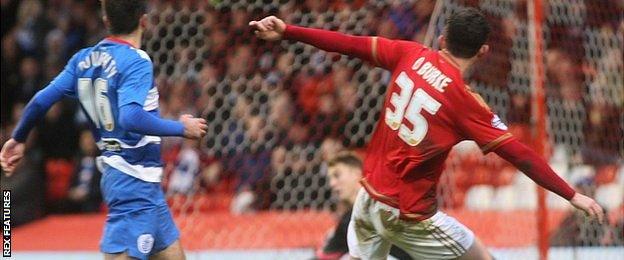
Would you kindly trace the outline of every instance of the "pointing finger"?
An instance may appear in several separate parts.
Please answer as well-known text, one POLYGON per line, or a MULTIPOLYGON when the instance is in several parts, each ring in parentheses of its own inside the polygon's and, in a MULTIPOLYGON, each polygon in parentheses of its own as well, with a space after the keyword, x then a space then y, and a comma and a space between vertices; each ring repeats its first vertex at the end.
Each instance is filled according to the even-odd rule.
POLYGON ((8 160, 8 163, 9 165, 17 163, 22 157, 22 155, 15 155, 11 156, 8 160))
POLYGON ((593 207, 596 213, 596 215, 600 224, 602 224, 604 221, 604 213, 602 209, 598 204, 594 204, 594 207, 593 207))
POLYGON ((263 23, 261 22, 257 22, 259 23, 255 23, 255 27, 258 31, 262 32, 267 31, 267 29, 263 23))

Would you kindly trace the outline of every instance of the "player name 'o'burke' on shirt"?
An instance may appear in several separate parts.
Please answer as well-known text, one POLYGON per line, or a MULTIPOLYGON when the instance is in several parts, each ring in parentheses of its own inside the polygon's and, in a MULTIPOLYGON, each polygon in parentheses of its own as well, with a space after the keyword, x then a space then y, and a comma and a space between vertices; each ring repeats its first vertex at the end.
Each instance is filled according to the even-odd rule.
POLYGON ((91 67, 95 67, 100 66, 103 68, 107 78, 111 78, 117 73, 117 69, 115 61, 109 53, 105 52, 98 51, 94 51, 87 55, 83 60, 79 62, 78 66, 80 70, 85 70, 91 67))
POLYGON ((444 92, 445 87, 449 85, 453 81, 449 77, 444 74, 436 67, 429 62, 425 62, 425 57, 421 57, 416 60, 412 66, 412 70, 416 71, 416 74, 422 77, 423 80, 436 89, 441 92, 444 92))

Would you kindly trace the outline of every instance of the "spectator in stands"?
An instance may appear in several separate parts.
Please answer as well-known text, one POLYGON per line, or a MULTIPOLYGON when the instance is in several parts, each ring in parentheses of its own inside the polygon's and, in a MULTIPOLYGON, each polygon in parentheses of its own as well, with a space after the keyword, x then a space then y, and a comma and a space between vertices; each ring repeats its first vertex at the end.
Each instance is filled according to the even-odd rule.
POLYGON ((198 184, 200 188, 203 188, 209 192, 217 188, 217 186, 221 183, 222 179, 223 171, 223 167, 220 161, 215 158, 206 158, 206 160, 203 160, 204 162, 202 171, 200 173, 200 179, 198 184))
POLYGON ((228 57, 228 63, 227 76, 234 78, 242 77, 247 76, 252 72, 252 65, 254 65, 252 51, 251 47, 248 45, 242 45, 237 47, 230 57, 228 57))
POLYGON ((41 147, 45 158, 51 160, 55 160, 60 159, 68 161, 72 160, 79 148, 79 131, 74 119, 75 115, 74 111, 75 105, 73 102, 69 102, 65 103, 61 102, 54 105, 47 113, 42 123, 38 126, 37 137, 37 141, 41 147))
POLYGON ((531 143, 530 122, 531 113, 530 94, 524 91, 512 90, 510 92, 510 98, 509 107, 507 115, 507 124, 511 133, 517 138, 524 143, 531 143))
POLYGON ((582 74, 580 73, 580 60, 572 54, 563 49, 557 48, 546 50, 545 57, 545 62, 550 94, 554 97, 560 99, 565 102, 569 102, 578 103, 582 97, 582 74))
POLYGON ((293 68, 294 54, 290 52, 279 54, 276 64, 271 72, 268 73, 266 79, 268 84, 276 85, 281 83, 283 84, 290 85, 291 78, 293 73, 293 68))
POLYGON ((336 108, 339 108, 336 97, 332 92, 319 97, 318 112, 312 116, 308 125, 310 128, 310 141, 317 143, 323 140, 324 137, 333 134, 339 133, 339 128, 345 125, 343 114, 336 108))
POLYGON ((228 33, 227 29, 223 28, 214 28, 207 37, 206 40, 211 47, 207 55, 207 59, 209 63, 214 65, 220 76, 228 74, 226 63, 226 58, 228 54, 229 45, 228 40, 228 33))
POLYGON ((268 106, 267 125, 268 130, 267 133, 267 139, 272 140, 274 144, 283 144, 286 140, 289 130, 292 126, 296 111, 289 92, 283 90, 279 88, 269 94, 268 106))
POLYGON ((60 62, 66 59, 64 54, 65 50, 65 36, 63 32, 59 29, 55 29, 48 33, 45 39, 46 45, 46 49, 47 53, 45 59, 45 63, 44 70, 45 78, 53 78, 60 72, 64 65, 60 62))
POLYGON ((254 202, 256 201, 258 184, 265 178, 270 178, 269 172, 271 160, 271 152, 267 147, 264 139, 265 129, 265 123, 263 118, 257 115, 252 115, 245 118, 245 148, 230 158, 226 158, 228 171, 233 172, 236 176, 238 180, 235 197, 232 202, 231 211, 236 214, 240 214, 254 210, 254 202))
POLYGON ((194 185, 195 187, 196 178, 200 171, 201 164, 200 157, 200 153, 197 140, 184 140, 181 148, 177 156, 173 171, 168 182, 168 188, 167 190, 168 194, 176 194, 176 193, 189 195, 195 192, 194 185))
MULTIPOLYGON (((18 88, 19 74, 16 66, 7 66, 10 64, 19 64, 19 53, 15 37, 15 33, 9 33, 2 38, 1 64, 8 64, 6 65, 0 67, 1 72, 0 83, 2 87, 2 95, 0 95, 0 107, 1 123, 3 127, 9 122, 13 122, 11 117, 13 105, 16 103, 22 103, 16 98, 21 90, 18 88)), ((2 27, 4 31, 4 23, 2 27)))
POLYGON ((405 1, 392 1, 388 14, 389 21, 393 23, 398 34, 396 36, 401 39, 409 40, 412 39, 422 43, 424 38, 429 21, 435 5, 435 1, 431 0, 422 0, 412 4, 405 1))
POLYGON ((600 168, 605 166, 622 164, 624 161, 620 156, 619 151, 621 148, 622 136, 624 136, 624 129, 620 127, 612 127, 619 121, 622 114, 622 109, 608 104, 603 100, 592 100, 587 111, 587 120, 584 125, 585 143, 582 148, 583 162, 590 165, 600 168))
MULTIPOLYGON (((332 84, 336 87, 331 96, 335 99, 335 106, 330 108, 323 107, 321 102, 320 110, 322 111, 332 109, 337 115, 339 120, 335 120, 334 125, 343 125, 347 122, 343 121, 347 114, 353 113, 356 108, 358 99, 357 92, 357 86, 352 82, 353 70, 344 64, 340 64, 332 70, 332 84)), ((325 114, 329 114, 326 111, 325 114)))
MULTIPOLYGON (((340 152, 334 154, 327 162, 329 169, 328 173, 329 183, 333 193, 338 200, 338 209, 341 214, 339 220, 338 226, 329 234, 323 246, 316 251, 316 259, 341 259, 342 256, 348 254, 347 237, 356 235, 354 234, 347 234, 348 227, 351 217, 351 213, 357 194, 361 187, 359 182, 362 177, 362 161, 358 156, 350 152, 340 152)), ((393 246, 390 251, 390 256, 400 259, 412 259, 409 255, 398 247, 393 246)))
POLYGON ((333 82, 332 74, 327 74, 323 75, 313 75, 305 76, 300 78, 300 87, 297 88, 298 94, 298 104, 303 110, 306 114, 311 116, 316 115, 319 111, 322 97, 329 95, 331 96, 334 92, 336 87, 333 82))
POLYGON ((357 101, 354 86, 351 82, 352 70, 343 64, 335 66, 331 73, 321 76, 310 77, 301 87, 298 94, 298 100, 299 104, 309 118, 307 125, 311 128, 310 142, 320 142, 327 136, 331 134, 335 135, 341 132, 340 128, 346 124, 346 113, 353 112, 357 101), (352 111, 346 111, 342 109, 343 107, 352 111), (347 99, 338 99, 342 97, 347 99))
POLYGON ((18 100, 26 102, 39 90, 44 83, 44 79, 38 62, 35 57, 29 56, 22 59, 20 66, 19 81, 18 85, 21 86, 20 91, 18 96, 18 100))
POLYGON ((75 104, 62 102, 53 105, 37 128, 36 135, 36 139, 42 153, 43 167, 46 178, 46 196, 48 212, 63 212, 67 210, 66 202, 68 198, 72 177, 75 170, 75 164, 74 160, 79 147, 79 132, 75 122, 73 109, 75 104))
POLYGON ((80 138, 79 142, 80 150, 76 160, 77 164, 75 169, 71 186, 68 193, 69 211, 86 212, 96 212, 100 210, 102 200, 100 190, 100 182, 101 174, 96 166, 96 158, 98 151, 91 133, 89 130, 84 130, 80 132, 80 138))
POLYGON ((420 42, 424 42, 426 33, 427 33, 427 28, 435 7, 436 1, 434 0, 422 0, 415 3, 413 9, 416 19, 413 29, 414 31, 407 30, 404 34, 403 32, 403 36, 414 41, 420 42))
POLYGON ((43 12, 44 9, 41 1, 30 0, 26 1, 20 1, 20 4, 17 10, 17 21, 16 25, 17 41, 20 50, 27 55, 40 55, 43 49, 43 38, 48 25, 43 12))
POLYGON ((285 143, 290 146, 293 145, 301 145, 305 143, 309 140, 311 129, 307 125, 309 122, 309 117, 303 116, 299 116, 296 121, 292 124, 288 130, 285 143))
POLYGON ((511 54, 513 31, 513 24, 508 17, 496 18, 488 17, 489 23, 491 26, 491 31, 489 43, 490 49, 488 54, 474 64, 474 69, 471 73, 470 79, 481 83, 491 88, 500 89, 506 89, 508 82, 508 75, 511 71, 511 54))
POLYGON ((247 9, 243 7, 239 7, 230 13, 231 19, 229 22, 229 36, 234 44, 245 44, 249 42, 251 31, 246 29, 249 19, 247 9))
POLYGON ((340 109, 344 116, 351 114, 354 112, 358 105, 357 86, 349 82, 347 84, 340 86, 337 90, 337 97, 339 109, 340 109))
MULTIPOLYGON (((581 164, 582 162, 580 143, 573 140, 582 140, 584 136, 583 126, 587 109, 587 100, 583 98, 585 91, 585 87, 583 77, 581 73, 581 64, 583 63, 581 55, 582 51, 571 52, 562 47, 578 48, 575 44, 563 43, 560 42, 561 47, 547 49, 544 54, 545 66, 545 86, 546 98, 549 102, 549 108, 547 111, 549 118, 549 124, 554 127, 550 134, 554 141, 553 146, 563 145, 568 153, 569 161, 576 164, 581 164)), ((558 34, 557 38, 566 38, 558 34)))
POLYGON ((327 137, 321 144, 319 150, 321 159, 320 174, 323 175, 328 175, 328 162, 337 154, 345 149, 342 143, 339 139, 331 137, 327 137))
POLYGON ((199 192, 212 191, 221 183, 223 175, 223 167, 221 163, 216 157, 207 155, 201 148, 197 142, 175 142, 171 139, 165 139, 163 142, 163 151, 164 175, 162 183, 166 190, 168 196, 179 195, 179 197, 195 195, 199 192))

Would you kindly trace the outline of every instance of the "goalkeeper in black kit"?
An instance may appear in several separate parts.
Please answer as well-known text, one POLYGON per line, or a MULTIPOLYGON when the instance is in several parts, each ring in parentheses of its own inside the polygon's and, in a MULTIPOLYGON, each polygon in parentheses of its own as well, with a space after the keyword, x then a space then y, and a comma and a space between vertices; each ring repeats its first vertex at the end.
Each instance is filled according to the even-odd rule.
MULTIPOLYGON (((360 181, 362 177, 362 162, 358 156, 350 152, 341 152, 328 161, 328 177, 330 186, 333 192, 339 200, 339 202, 344 209, 337 226, 329 235, 324 245, 316 251, 316 259, 323 260, 348 258, 347 231, 349 223, 351 218, 352 208, 358 192, 361 188, 360 181)), ((397 247, 393 246, 390 252, 390 256, 399 259, 412 259, 406 252, 397 247)))

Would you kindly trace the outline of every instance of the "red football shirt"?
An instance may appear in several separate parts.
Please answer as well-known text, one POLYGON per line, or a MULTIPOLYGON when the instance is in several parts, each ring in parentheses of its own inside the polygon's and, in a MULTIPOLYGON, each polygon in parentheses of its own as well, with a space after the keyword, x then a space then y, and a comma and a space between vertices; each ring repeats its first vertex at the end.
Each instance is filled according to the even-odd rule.
POLYGON ((435 51, 415 42, 389 40, 384 38, 373 37, 370 44, 374 63, 392 72, 392 79, 390 83, 377 127, 370 141, 364 166, 363 186, 373 198, 400 209, 403 218, 421 220, 429 217, 437 211, 436 188, 448 154, 453 146, 462 140, 474 140, 486 153, 511 140, 512 136, 506 131, 506 127, 491 111, 480 96, 472 91, 463 81, 459 68, 450 56, 443 51, 435 51))

